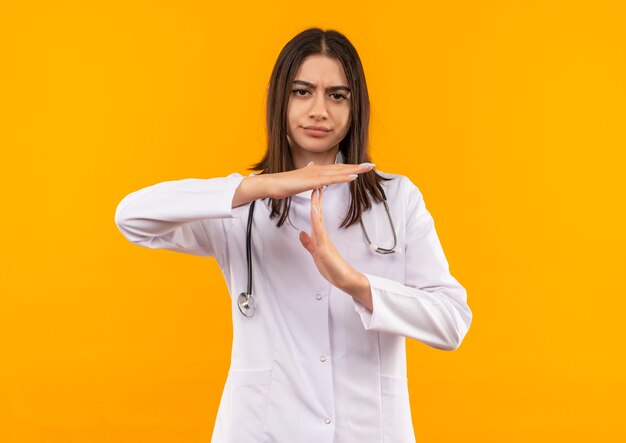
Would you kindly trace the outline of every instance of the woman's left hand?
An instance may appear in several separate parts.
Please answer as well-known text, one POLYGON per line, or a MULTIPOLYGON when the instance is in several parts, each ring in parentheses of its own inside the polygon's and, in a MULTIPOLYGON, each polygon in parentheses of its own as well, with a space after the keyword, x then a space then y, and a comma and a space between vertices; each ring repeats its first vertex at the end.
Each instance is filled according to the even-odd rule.
POLYGON ((311 218, 312 234, 310 235, 303 231, 300 232, 299 237, 302 244, 311 254, 314 261, 321 275, 332 284, 340 289, 348 285, 353 274, 354 270, 341 255, 337 250, 325 230, 323 219, 322 206, 323 192, 322 187, 312 191, 311 204, 311 218))

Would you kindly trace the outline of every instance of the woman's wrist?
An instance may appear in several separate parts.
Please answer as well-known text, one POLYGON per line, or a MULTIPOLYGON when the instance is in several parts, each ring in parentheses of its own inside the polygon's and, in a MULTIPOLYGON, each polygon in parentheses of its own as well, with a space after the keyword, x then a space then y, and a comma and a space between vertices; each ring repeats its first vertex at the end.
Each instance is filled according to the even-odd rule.
POLYGON ((234 194, 232 205, 232 208, 246 204, 252 201, 268 197, 271 197, 270 179, 269 175, 251 175, 246 177, 241 181, 234 194))
POLYGON ((373 310, 373 305, 371 293, 371 286, 368 279, 364 274, 353 268, 345 284, 342 284, 341 290, 350 295, 371 311, 373 310))

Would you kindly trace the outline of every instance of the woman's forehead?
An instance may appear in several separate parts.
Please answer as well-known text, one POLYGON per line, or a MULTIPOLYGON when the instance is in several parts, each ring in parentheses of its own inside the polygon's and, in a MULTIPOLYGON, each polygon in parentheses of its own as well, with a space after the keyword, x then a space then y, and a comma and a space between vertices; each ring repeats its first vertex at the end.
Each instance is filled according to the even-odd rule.
POLYGON ((305 58, 299 67, 296 73, 295 80, 299 80, 311 83, 316 86, 319 82, 325 87, 341 85, 346 85, 347 81, 344 70, 339 60, 327 56, 319 55, 313 55, 305 58))

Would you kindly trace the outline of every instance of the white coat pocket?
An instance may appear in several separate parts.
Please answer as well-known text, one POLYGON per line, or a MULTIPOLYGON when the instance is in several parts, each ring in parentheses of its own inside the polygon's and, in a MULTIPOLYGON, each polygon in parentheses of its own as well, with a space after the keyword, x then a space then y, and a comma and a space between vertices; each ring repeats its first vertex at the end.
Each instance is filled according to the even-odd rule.
POLYGON ((229 370, 226 386, 228 397, 228 407, 225 422, 226 441, 230 443, 247 443, 264 442, 264 433, 269 395, 272 377, 272 367, 267 369, 229 370))
POLYGON ((407 377, 402 377, 380 374, 381 388, 382 420, 384 441, 399 443, 415 443, 415 438, 411 415, 408 391, 408 381, 407 377))

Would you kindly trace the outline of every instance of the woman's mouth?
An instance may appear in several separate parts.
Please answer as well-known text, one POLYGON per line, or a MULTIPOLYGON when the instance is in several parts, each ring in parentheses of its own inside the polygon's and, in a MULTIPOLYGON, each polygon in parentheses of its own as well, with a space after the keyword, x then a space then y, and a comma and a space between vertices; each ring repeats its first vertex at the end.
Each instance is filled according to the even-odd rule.
POLYGON ((315 137, 323 137, 328 134, 330 130, 312 127, 303 127, 304 132, 308 135, 315 137))

